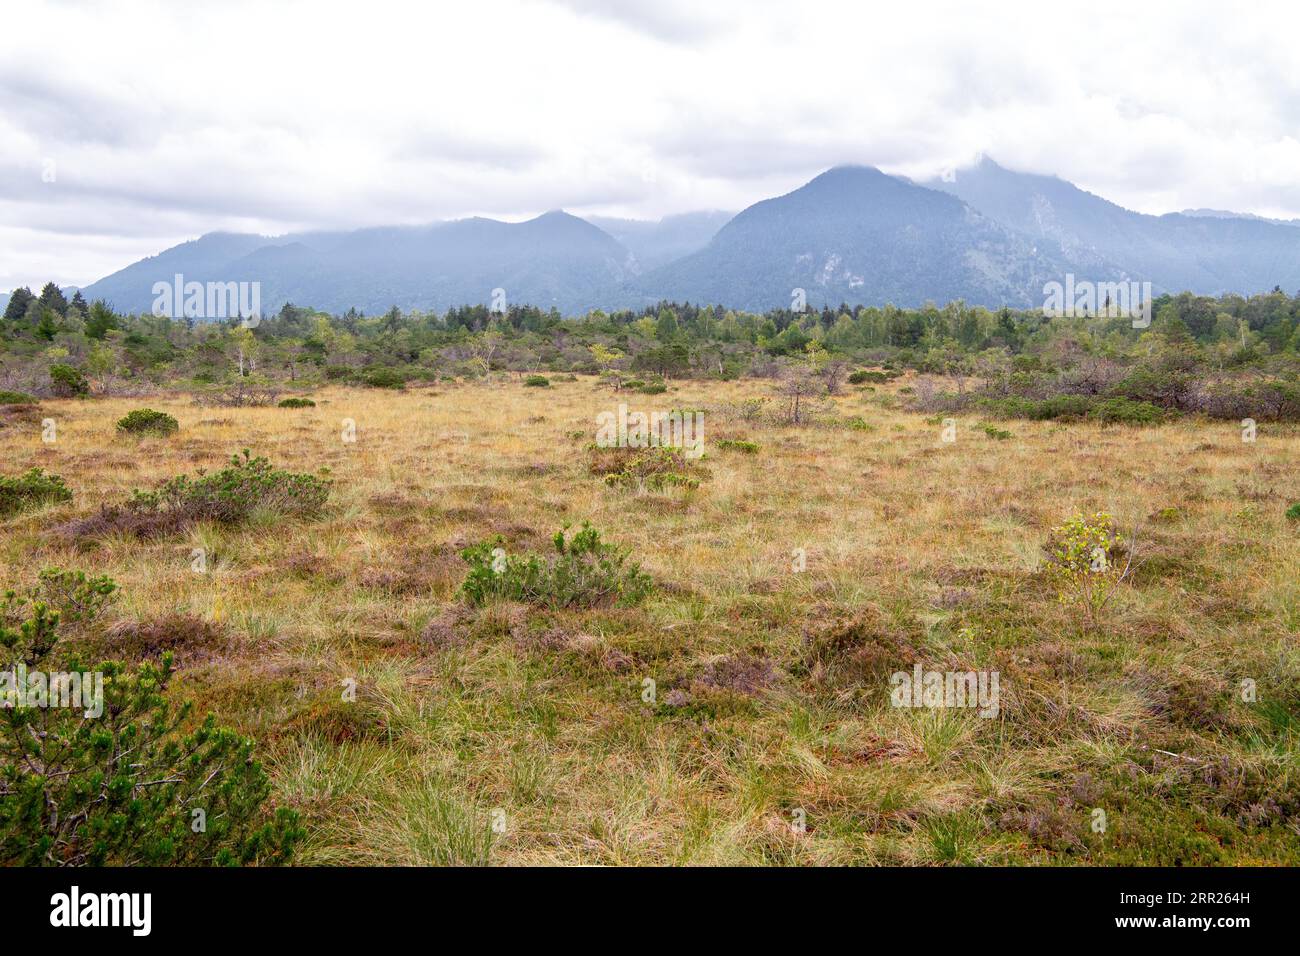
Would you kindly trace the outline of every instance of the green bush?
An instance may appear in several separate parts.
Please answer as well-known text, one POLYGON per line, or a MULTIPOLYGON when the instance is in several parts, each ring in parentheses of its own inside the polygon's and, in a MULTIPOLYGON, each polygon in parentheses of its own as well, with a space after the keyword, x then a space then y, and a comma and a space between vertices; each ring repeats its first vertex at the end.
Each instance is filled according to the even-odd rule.
POLYGON ((144 434, 152 434, 164 436, 172 434, 179 430, 179 422, 169 414, 149 409, 137 409, 127 414, 116 423, 117 432, 139 435, 144 434))
POLYGON ((212 715, 190 731, 191 704, 173 708, 165 696, 172 676, 172 657, 131 668, 118 661, 102 662, 91 669, 64 655, 58 640, 60 615, 42 603, 17 599, 11 590, 0 605, 0 645, 7 663, 6 690, 13 692, 0 714, 0 790, 0 865, 96 866, 273 864, 287 862, 304 833, 293 810, 282 809, 271 815, 263 806, 271 790, 268 778, 252 753, 252 742, 216 725, 212 715), (92 686, 90 706, 67 706, 71 698, 55 701, 51 693, 19 694, 19 672, 79 674, 82 687, 92 686))
POLYGON ((869 432, 875 431, 876 427, 868 422, 860 416, 852 416, 843 420, 841 423, 844 427, 854 430, 869 432))
POLYGON ((278 407, 285 408, 300 408, 315 407, 316 403, 310 399, 299 397, 290 397, 282 400, 278 403, 278 407))
POLYGON ((739 439, 724 439, 718 439, 715 443, 718 448, 734 450, 747 454, 755 454, 759 451, 760 447, 757 443, 751 441, 739 439))
POLYGON ((1291 521, 1300 521, 1300 501, 1289 506, 1285 513, 1286 518, 1291 521))
POLYGON ((869 384, 883 384, 889 380, 889 376, 883 372, 871 370, 858 370, 850 374, 848 381, 852 385, 869 384))
POLYGON ((72 494, 60 476, 46 473, 41 468, 33 468, 21 476, 15 477, 0 475, 0 517, 5 517, 34 506, 71 500, 72 494))
POLYGON ((1159 424, 1167 419, 1169 412, 1165 409, 1145 401, 1138 401, 1122 398, 1108 398, 1096 403, 1089 411, 1089 418, 1106 423, 1116 423, 1138 425, 1159 424))
POLYGON ((50 366, 49 371, 52 388, 56 396, 63 397, 83 396, 89 393, 89 384, 83 373, 75 367, 65 364, 55 364, 50 366))
POLYGON ((0 390, 0 405, 36 404, 37 399, 29 394, 7 390, 0 390))
POLYGON ((980 426, 987 436, 996 440, 1007 440, 1012 437, 1012 433, 988 424, 980 426))
POLYGON ((148 511, 173 511, 182 513, 192 520, 209 520, 225 524, 239 523, 258 509, 294 516, 311 516, 319 513, 330 493, 330 482, 312 475, 275 469, 265 457, 253 457, 246 448, 241 456, 233 455, 227 467, 211 474, 199 473, 199 477, 178 476, 167 481, 158 490, 150 492, 135 491, 130 504, 133 509, 148 511))
POLYGON ((1112 516, 1104 511, 1088 516, 1079 513, 1061 525, 1051 529, 1043 548, 1045 559, 1043 569, 1047 576, 1057 587, 1060 601, 1078 608, 1088 626, 1095 626, 1119 587, 1128 578, 1131 567, 1131 555, 1122 567, 1114 562, 1117 550, 1130 546, 1121 539, 1112 516))
POLYGON ((362 379, 366 385, 377 388, 398 389, 403 389, 408 378, 402 371, 392 368, 383 367, 367 370, 364 374, 362 379))
POLYGON ((691 467, 681 449, 666 446, 601 448, 592 446, 594 458, 590 466, 591 473, 600 475, 608 486, 613 487, 659 491, 672 487, 697 489, 701 480, 691 473, 691 467))
POLYGON ((1184 373, 1147 369, 1136 369, 1109 390, 1109 397, 1156 405, 1166 408, 1180 408, 1186 402, 1192 386, 1192 378, 1184 373))
POLYGON ((1034 420, 1080 420, 1086 417, 1095 403, 1090 397, 1077 395, 1058 395, 1042 400, 1019 397, 997 398, 984 398, 977 402, 979 407, 994 416, 1005 418, 1020 418, 1034 420))
POLYGON ((501 537, 464 549, 460 556, 470 564, 470 570, 460 590, 471 604, 480 605, 494 599, 515 600, 551 608, 592 607, 613 603, 634 604, 643 599, 652 589, 652 581, 635 563, 627 564, 627 551, 601 540, 597 530, 586 523, 569 541, 563 529, 553 539, 555 553, 548 557, 533 555, 507 555, 501 537))
POLYGON ((527 376, 523 383, 525 387, 549 387, 551 383, 545 376, 535 374, 527 376))
POLYGON ((662 382, 650 382, 640 386, 636 391, 642 394, 652 395, 665 393, 667 390, 667 385, 662 382))
POLYGON ((95 537, 110 533, 126 533, 145 538, 184 532, 197 522, 210 521, 225 525, 237 525, 259 511, 294 517, 313 517, 321 511, 330 492, 331 482, 313 475, 274 469, 265 457, 252 458, 246 448, 242 457, 233 455, 227 467, 210 474, 200 471, 197 477, 181 476, 170 479, 153 491, 136 490, 125 504, 104 507, 96 514, 64 526, 62 532, 74 538, 95 537))

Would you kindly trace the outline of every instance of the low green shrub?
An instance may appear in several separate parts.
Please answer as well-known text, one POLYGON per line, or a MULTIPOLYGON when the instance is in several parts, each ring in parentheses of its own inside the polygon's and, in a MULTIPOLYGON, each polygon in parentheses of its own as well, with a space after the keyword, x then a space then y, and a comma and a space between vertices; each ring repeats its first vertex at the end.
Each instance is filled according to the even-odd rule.
POLYGON ((253 457, 246 448, 241 455, 232 456, 227 467, 210 474, 200 472, 198 477, 178 476, 167 481, 157 490, 151 492, 135 491, 131 503, 132 507, 144 510, 183 512, 195 520, 210 520, 225 524, 237 523, 260 509, 291 516, 312 516, 319 513, 329 495, 331 482, 315 476, 273 468, 266 457, 253 457))
POLYGON ((590 468, 592 474, 600 475, 607 486, 631 489, 660 491, 673 487, 697 489, 701 480, 693 473, 694 466, 688 462, 682 449, 664 446, 652 446, 644 448, 617 447, 603 448, 592 446, 593 458, 590 468))
POLYGON ((988 414, 1003 418, 1019 418, 1042 421, 1077 421, 1088 419, 1109 424, 1115 423, 1140 425, 1157 424, 1167 421, 1173 412, 1150 402, 1120 397, 1099 398, 1085 395, 1063 394, 1040 399, 1015 396, 1002 398, 982 398, 975 404, 988 414))
POLYGON ((652 590, 652 582, 636 563, 627 563, 627 551, 602 541, 597 530, 585 523, 570 541, 562 530, 553 537, 555 553, 549 556, 507 554, 501 537, 464 549, 460 555, 471 567, 460 591, 472 605, 480 605, 495 599, 513 600, 553 608, 592 607, 610 604, 636 604, 652 590))
POLYGON ((718 448, 738 451, 747 454, 755 454, 759 451, 760 447, 757 443, 751 441, 740 439, 730 439, 725 438, 716 440, 715 444, 718 448))
POLYGON ((876 427, 868 422, 860 416, 851 416, 841 421, 843 427, 853 430, 868 432, 876 431, 876 427))
POLYGON ((20 476, 14 477, 0 475, 0 517, 5 517, 34 506, 71 500, 72 494, 60 476, 46 473, 41 468, 34 468, 20 476))
MULTIPOLYGON (((165 696, 172 677, 172 657, 131 667, 114 660, 88 668, 65 654, 59 640, 60 614, 40 602, 28 602, 9 591, 0 605, 0 648, 5 706, 0 708, 0 810, 0 865, 93 866, 274 864, 287 862, 305 833, 295 812, 284 808, 272 813, 264 806, 271 790, 268 777, 253 755, 253 742, 217 725, 211 715, 193 728, 190 703, 174 708, 165 696), (76 675, 81 699, 73 701, 70 683, 61 685, 57 702, 52 688, 28 682, 30 673, 76 675)), ((105 578, 100 591, 117 587, 105 578)))
POLYGON ((1087 416, 1094 403, 1089 397, 1076 395, 1059 395, 1044 399, 1034 399, 1022 397, 984 398, 976 402, 977 406, 989 414, 1000 418, 1019 418, 1042 421, 1047 420, 1081 420, 1087 416))
POLYGON ((1081 612, 1082 619, 1089 626, 1098 625, 1103 612, 1121 584, 1130 576, 1132 555, 1130 551, 1123 567, 1115 562, 1117 551, 1132 547, 1132 543, 1122 541, 1113 516, 1103 511, 1088 516, 1078 513, 1061 525, 1051 529, 1043 547, 1044 559, 1043 570, 1058 589, 1058 595, 1062 603, 1072 605, 1081 612))
POLYGON ((889 376, 884 372, 869 370, 858 370, 850 374, 848 381, 852 385, 868 384, 883 384, 889 380, 889 376))
POLYGON ((175 433, 179 430, 179 422, 169 414, 145 408, 147 409, 136 409, 117 421, 116 426, 117 432, 135 435, 151 434, 165 436, 175 433))
POLYGON ((987 436, 996 440, 1007 440, 1012 437, 1012 433, 988 424, 983 424, 981 428, 987 436))
POLYGON ((125 504, 104 507, 98 514, 69 524, 62 529, 74 538, 96 537, 110 532, 123 532, 146 538, 182 532, 198 522, 209 521, 225 525, 237 525, 259 511, 290 517, 314 517, 321 511, 330 493, 331 481, 317 476, 273 468, 265 457, 252 457, 246 448, 241 456, 233 456, 228 466, 211 474, 200 471, 196 477, 180 476, 170 479, 153 491, 136 490, 125 504))
POLYGON ((1286 518, 1291 521, 1300 521, 1300 502, 1296 502, 1288 507, 1285 513, 1286 518))
POLYGON ((367 370, 362 377, 362 381, 367 385, 374 388, 403 389, 408 378, 403 372, 397 369, 384 367, 367 370))
POLYGON ((1167 410, 1149 402, 1123 398, 1109 398, 1096 402, 1088 412, 1089 418, 1109 424, 1153 425, 1165 422, 1171 413, 1167 410))
POLYGON ((28 394, 20 392, 7 390, 0 390, 0 405, 36 404, 37 400, 36 398, 28 394))
POLYGON ((533 374, 526 377, 523 383, 525 387, 549 387, 551 383, 549 379, 542 375, 533 374))
POLYGON ((52 389, 57 397, 70 397, 83 396, 89 394, 89 384, 84 374, 77 368, 66 364, 58 363, 50 366, 49 373, 52 389))
POLYGON ((652 395, 665 393, 667 390, 667 385, 662 382, 652 382, 641 385, 636 391, 642 394, 652 395))
POLYGON ((278 407, 283 408, 302 408, 315 407, 316 403, 311 399, 299 397, 290 397, 282 400, 278 403, 278 407))

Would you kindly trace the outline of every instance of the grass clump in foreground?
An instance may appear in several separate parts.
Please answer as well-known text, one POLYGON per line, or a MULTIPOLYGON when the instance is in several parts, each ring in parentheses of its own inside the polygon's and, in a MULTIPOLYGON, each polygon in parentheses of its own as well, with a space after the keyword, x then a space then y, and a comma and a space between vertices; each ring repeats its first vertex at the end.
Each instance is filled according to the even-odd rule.
POLYGON ((21 476, 13 477, 0 475, 0 517, 6 517, 31 507, 71 500, 72 494, 60 476, 46 473, 41 468, 32 468, 21 476))
MULTIPOLYGON (((173 708, 166 694, 172 675, 171 657, 133 667, 112 660, 87 669, 65 652, 59 637, 60 613, 41 602, 17 598, 11 590, 0 604, 0 686, 7 706, 0 708, 0 794, 0 863, 7 865, 223 865, 286 863, 304 834, 293 811, 282 808, 272 815, 263 807, 270 792, 269 778, 252 755, 253 742, 216 725, 213 715, 189 731, 191 704, 173 708), (67 674, 67 683, 47 685, 26 680, 33 672, 67 674)), ((99 594, 116 586, 102 579, 91 589, 99 594)), ((57 575, 60 580, 77 580, 76 573, 57 575)))
POLYGON ((561 529, 553 539, 555 554, 548 556, 506 554, 501 537, 464 549, 460 556, 471 565, 470 571, 461 587, 461 592, 471 604, 480 605, 494 599, 506 599, 553 608, 590 607, 613 604, 636 604, 652 590, 652 581, 635 563, 627 564, 627 551, 601 540, 599 531, 585 523, 570 541, 561 529))
POLYGON ((313 517, 319 514, 329 496, 331 483, 317 476, 274 468, 265 457, 253 457, 246 448, 241 455, 232 456, 227 467, 209 474, 200 471, 197 477, 178 476, 164 482, 158 489, 151 491, 136 490, 126 504, 102 508, 99 514, 72 524, 67 530, 75 537, 90 537, 114 531, 124 531, 144 538, 182 531, 203 520, 225 525, 239 525, 259 511, 290 517, 313 517))
POLYGON ((176 433, 179 429, 179 421, 169 414, 145 408, 135 410, 118 420, 116 427, 119 433, 138 435, 150 434, 164 436, 176 433))

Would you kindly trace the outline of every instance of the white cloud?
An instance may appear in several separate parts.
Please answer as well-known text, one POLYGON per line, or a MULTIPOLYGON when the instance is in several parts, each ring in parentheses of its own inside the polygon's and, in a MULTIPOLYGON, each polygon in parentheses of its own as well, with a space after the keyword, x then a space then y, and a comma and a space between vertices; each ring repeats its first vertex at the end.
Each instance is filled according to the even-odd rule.
POLYGON ((47 279, 83 285, 146 254, 217 228, 268 232, 424 221, 478 214, 517 219, 559 206, 578 213, 651 216, 700 208, 736 208, 790 190, 836 162, 865 162, 919 178, 985 153, 1012 167, 1058 174, 1119 203, 1153 213, 1202 206, 1300 217, 1300 65, 1291 40, 1300 17, 1293 4, 1262 3, 1243 8, 1180 3, 913 3, 882 6, 825 0, 693 3, 580 0, 479 0, 472 4, 299 2, 119 2, 25 4, 9 11, 0 56, 0 288, 47 279), (47 159, 56 163, 53 183, 41 180, 47 159))

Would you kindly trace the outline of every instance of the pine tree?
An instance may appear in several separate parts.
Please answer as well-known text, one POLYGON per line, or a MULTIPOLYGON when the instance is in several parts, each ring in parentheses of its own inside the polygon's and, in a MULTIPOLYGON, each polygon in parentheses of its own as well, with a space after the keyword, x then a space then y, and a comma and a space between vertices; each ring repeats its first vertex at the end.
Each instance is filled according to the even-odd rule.
POLYGON ((4 314, 4 321, 9 322, 19 322, 25 318, 29 303, 35 298, 28 287, 14 289, 4 314))
POLYGON ((56 312, 62 317, 66 317, 68 302, 61 289, 53 282, 48 282, 43 288, 39 298, 41 305, 56 312))

